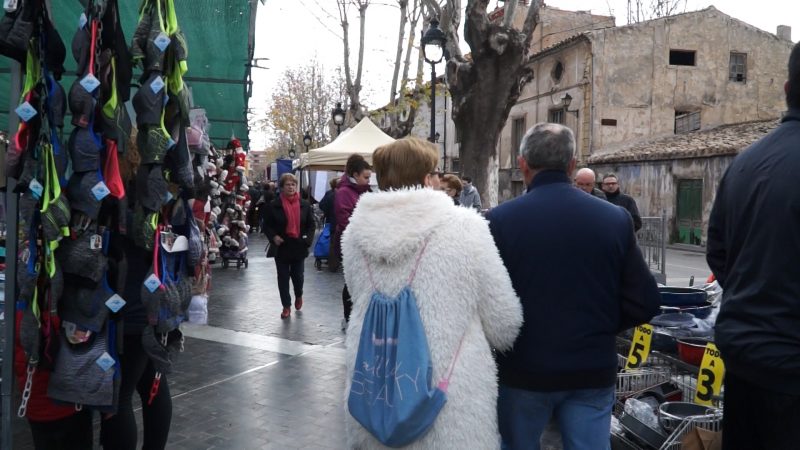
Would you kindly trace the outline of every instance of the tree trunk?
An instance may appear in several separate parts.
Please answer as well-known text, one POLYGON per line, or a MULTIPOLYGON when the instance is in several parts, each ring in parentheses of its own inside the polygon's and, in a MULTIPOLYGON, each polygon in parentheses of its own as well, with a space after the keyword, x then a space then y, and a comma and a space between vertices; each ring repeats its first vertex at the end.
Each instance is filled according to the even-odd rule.
MULTIPOLYGON (((485 205, 496 206, 498 199, 498 175, 499 159, 497 151, 499 137, 512 107, 516 102, 525 83, 531 79, 531 72, 527 65, 529 47, 536 24, 541 0, 531 1, 522 30, 500 24, 489 23, 487 11, 489 0, 469 0, 465 12, 464 37, 471 50, 471 60, 467 60, 461 55, 457 30, 460 23, 460 0, 448 0, 443 9, 433 0, 425 0, 429 7, 440 13, 442 29, 448 37, 447 48, 450 55, 447 65, 448 84, 452 100, 452 113, 456 128, 460 132, 461 140, 459 152, 463 173, 472 177, 485 205)), ((507 17, 504 22, 513 24, 513 17, 507 17)))
POLYGON ((405 36, 405 29, 407 22, 407 12, 408 0, 398 0, 400 11, 400 21, 395 61, 393 75, 390 92, 390 99, 389 104, 393 106, 397 97, 397 87, 403 51, 403 44, 405 36))

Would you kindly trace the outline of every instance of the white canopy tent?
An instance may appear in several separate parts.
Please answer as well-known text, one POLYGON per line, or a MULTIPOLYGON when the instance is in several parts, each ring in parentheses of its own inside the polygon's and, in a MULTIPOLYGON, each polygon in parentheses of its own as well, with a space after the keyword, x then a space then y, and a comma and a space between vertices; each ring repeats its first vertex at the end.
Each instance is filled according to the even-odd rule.
POLYGON ((299 166, 305 170, 321 170, 342 171, 349 156, 355 153, 362 155, 371 165, 373 152, 379 147, 395 141, 392 137, 382 132, 370 119, 365 117, 354 127, 345 131, 335 140, 326 146, 309 151, 301 156, 299 166))

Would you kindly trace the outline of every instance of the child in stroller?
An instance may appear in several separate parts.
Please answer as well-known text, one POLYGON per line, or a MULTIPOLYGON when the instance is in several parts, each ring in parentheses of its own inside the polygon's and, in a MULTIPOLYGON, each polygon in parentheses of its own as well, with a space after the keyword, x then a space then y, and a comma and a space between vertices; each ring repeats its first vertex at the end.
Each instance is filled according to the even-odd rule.
POLYGON ((226 232, 222 238, 222 245, 220 248, 220 255, 222 259, 222 267, 226 268, 234 261, 238 270, 243 265, 246 269, 248 265, 247 250, 248 252, 248 237, 245 225, 239 222, 232 222, 230 226, 230 230, 226 232))

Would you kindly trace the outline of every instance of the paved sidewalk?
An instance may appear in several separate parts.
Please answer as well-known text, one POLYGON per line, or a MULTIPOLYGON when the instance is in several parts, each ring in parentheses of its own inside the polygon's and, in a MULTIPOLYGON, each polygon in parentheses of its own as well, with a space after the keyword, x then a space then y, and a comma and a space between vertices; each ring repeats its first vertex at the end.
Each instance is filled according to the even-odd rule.
MULTIPOLYGON (((249 269, 214 268, 212 293, 209 302, 209 326, 185 326, 186 339, 185 352, 180 356, 169 382, 173 401, 173 418, 167 449, 344 449, 344 378, 341 292, 343 281, 341 274, 315 270, 313 256, 306 260, 304 310, 283 321, 279 316, 281 310, 274 262, 263 257, 264 238, 253 235, 250 242, 249 269)), ((15 449, 32 449, 29 429, 24 421, 17 418, 14 422, 15 449)), ((95 441, 99 433, 99 418, 96 418, 95 441)), ((141 417, 139 427, 141 445, 141 417)))

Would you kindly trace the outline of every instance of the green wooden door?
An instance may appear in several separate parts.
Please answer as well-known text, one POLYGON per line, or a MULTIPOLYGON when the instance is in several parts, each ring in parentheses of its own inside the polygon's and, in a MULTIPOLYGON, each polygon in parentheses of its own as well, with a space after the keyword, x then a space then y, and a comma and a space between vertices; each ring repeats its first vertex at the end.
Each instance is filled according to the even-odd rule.
POLYGON ((703 213, 702 198, 703 180, 697 179, 690 180, 678 180, 677 217, 678 242, 693 245, 701 245, 702 241, 702 211, 703 213))

